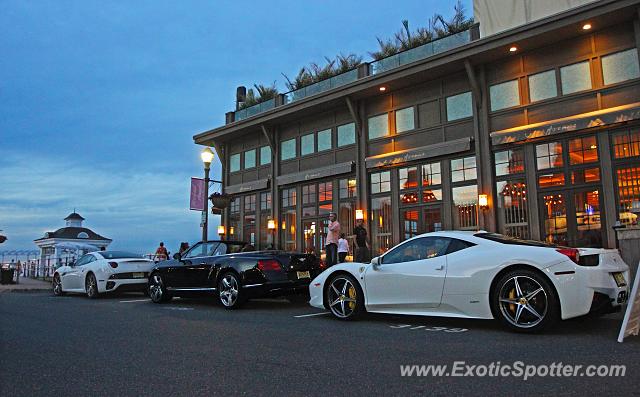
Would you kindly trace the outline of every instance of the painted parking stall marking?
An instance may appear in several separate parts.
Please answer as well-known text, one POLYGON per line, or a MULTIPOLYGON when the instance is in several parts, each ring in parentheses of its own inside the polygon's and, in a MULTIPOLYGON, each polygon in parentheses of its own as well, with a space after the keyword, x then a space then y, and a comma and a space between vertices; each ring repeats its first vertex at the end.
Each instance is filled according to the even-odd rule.
POLYGON ((457 333, 466 332, 470 329, 462 328, 454 328, 435 326, 430 326, 432 327, 422 325, 416 326, 409 324, 398 324, 394 325, 389 325, 389 328, 396 329, 420 330, 424 331, 435 332, 440 332, 457 333))
POLYGON ((318 313, 314 313, 301 315, 294 316, 294 318, 300 318, 316 316, 325 315, 331 313, 329 312, 322 312, 318 313))
POLYGON ((150 299, 137 299, 133 300, 124 300, 118 302, 120 303, 127 303, 144 302, 150 302, 150 299))

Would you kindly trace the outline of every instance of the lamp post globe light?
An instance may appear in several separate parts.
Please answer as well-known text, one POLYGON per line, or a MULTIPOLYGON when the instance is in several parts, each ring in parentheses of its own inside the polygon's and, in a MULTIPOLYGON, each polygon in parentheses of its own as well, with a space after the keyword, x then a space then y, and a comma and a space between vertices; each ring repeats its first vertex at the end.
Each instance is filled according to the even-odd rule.
POLYGON ((207 146, 201 153, 201 158, 203 162, 204 166, 204 209, 203 214, 202 241, 208 241, 208 193, 210 178, 209 180, 210 167, 212 160, 213 162, 214 155, 213 151, 207 146))

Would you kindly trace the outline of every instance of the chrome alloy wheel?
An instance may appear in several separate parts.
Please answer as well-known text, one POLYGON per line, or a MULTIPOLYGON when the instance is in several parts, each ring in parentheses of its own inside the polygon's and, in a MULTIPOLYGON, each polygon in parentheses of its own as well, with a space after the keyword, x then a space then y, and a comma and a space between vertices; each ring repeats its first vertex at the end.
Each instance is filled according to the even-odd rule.
POLYGON ((540 283, 531 277, 525 276, 513 276, 503 283, 499 293, 499 305, 501 313, 507 321, 516 327, 525 329, 534 327, 539 324, 544 320, 548 310, 549 301, 546 292, 540 283))
POLYGON ((161 276, 158 274, 154 274, 151 278, 149 285, 149 295, 153 302, 158 302, 162 301, 163 295, 163 285, 161 276))
POLYGON ((232 274, 226 274, 222 279, 219 284, 219 292, 220 300, 223 305, 227 307, 231 307, 235 305, 237 301, 238 297, 238 283, 236 277, 232 274))
POLYGON ((95 276, 93 274, 89 274, 86 281, 85 286, 86 293, 89 298, 95 298, 98 296, 98 292, 97 283, 95 276))
POLYGON ((352 281, 344 277, 337 277, 331 281, 327 295, 327 299, 330 309, 335 316, 341 318, 347 318, 353 315, 356 309, 357 301, 357 290, 352 281))
POLYGON ((53 294, 57 296, 62 295, 62 286, 60 277, 57 273, 54 277, 53 282, 53 294))

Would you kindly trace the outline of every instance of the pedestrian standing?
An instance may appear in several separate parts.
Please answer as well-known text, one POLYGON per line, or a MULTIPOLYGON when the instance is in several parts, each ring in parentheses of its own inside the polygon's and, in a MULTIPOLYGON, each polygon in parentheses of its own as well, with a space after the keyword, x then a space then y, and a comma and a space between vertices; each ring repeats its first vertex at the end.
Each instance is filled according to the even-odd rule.
POLYGON ((162 261, 167 259, 168 257, 168 252, 163 242, 159 242, 159 246, 156 250, 154 258, 154 260, 158 261, 162 261))
POLYGON ((367 263, 370 261, 369 246, 367 239, 368 235, 362 219, 359 219, 354 230, 356 246, 355 261, 361 263, 367 263))
POLYGON ((187 242, 181 242, 180 247, 178 253, 181 255, 185 253, 189 248, 189 243, 187 242))
POLYGON ((344 263, 348 254, 349 250, 349 245, 344 233, 340 233, 340 238, 338 241, 338 259, 339 263, 344 263))
POLYGON ((16 275, 16 284, 19 284, 20 278, 20 274, 22 270, 22 265, 20 260, 18 260, 17 262, 16 271, 15 269, 16 275))
POLYGON ((338 243, 340 232, 340 225, 338 221, 335 213, 329 213, 329 221, 328 230, 326 238, 325 248, 326 254, 326 261, 325 259, 328 268, 336 264, 338 259, 337 254, 338 243))

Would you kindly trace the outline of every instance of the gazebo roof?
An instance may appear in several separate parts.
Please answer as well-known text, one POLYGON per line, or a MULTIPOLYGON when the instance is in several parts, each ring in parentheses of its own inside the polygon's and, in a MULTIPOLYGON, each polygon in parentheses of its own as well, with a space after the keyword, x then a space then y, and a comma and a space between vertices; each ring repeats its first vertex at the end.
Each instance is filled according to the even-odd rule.
POLYGON ((35 241, 39 241, 47 239, 54 238, 77 240, 111 240, 96 233, 90 229, 82 227, 64 227, 52 232, 46 232, 44 237, 34 240, 35 241))
POLYGON ((86 219, 84 218, 74 211, 65 218, 63 219, 66 220, 80 220, 82 221, 86 219))

